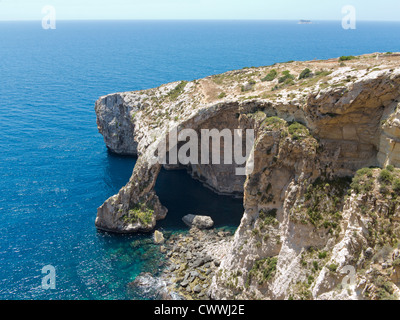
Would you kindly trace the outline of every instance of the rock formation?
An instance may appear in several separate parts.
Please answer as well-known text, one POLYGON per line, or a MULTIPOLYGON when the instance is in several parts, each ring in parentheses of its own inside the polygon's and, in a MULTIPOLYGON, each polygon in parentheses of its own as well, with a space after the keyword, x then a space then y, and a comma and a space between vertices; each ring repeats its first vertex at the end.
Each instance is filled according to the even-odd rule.
POLYGON ((190 214, 183 217, 182 219, 185 224, 190 227, 195 227, 199 229, 209 229, 213 227, 214 226, 214 222, 211 217, 207 216, 203 216, 195 215, 190 214))
POLYGON ((188 82, 182 81, 143 91, 112 94, 101 98, 96 103, 97 124, 108 148, 116 153, 138 155, 138 160, 130 180, 117 194, 106 201, 98 210, 96 225, 99 229, 123 233, 152 230, 158 220, 167 217, 167 209, 160 202, 153 188, 162 165, 157 162, 156 149, 175 130, 192 129, 199 133, 204 129, 254 129, 256 138, 252 154, 248 161, 254 168, 248 176, 235 175, 238 164, 188 164, 166 168, 184 167, 194 177, 216 192, 243 197, 245 211, 242 220, 212 282, 208 295, 215 299, 234 298, 289 299, 387 299, 399 297, 398 278, 398 258, 393 258, 400 235, 400 60, 399 55, 361 55, 350 61, 341 62, 337 59, 276 64, 268 67, 247 68, 188 82))
POLYGON ((164 238, 163 233, 157 230, 156 230, 153 235, 154 243, 156 244, 160 244, 164 243, 165 239, 164 238))

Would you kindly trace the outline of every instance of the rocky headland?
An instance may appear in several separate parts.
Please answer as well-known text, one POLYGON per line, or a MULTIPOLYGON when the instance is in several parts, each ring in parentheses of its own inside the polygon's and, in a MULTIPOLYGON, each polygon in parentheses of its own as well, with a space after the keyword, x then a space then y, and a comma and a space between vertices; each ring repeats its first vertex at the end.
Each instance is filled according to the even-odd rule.
POLYGON ((186 168, 191 175, 216 192, 243 197, 244 213, 240 225, 233 236, 218 237, 214 230, 200 230, 193 228, 190 235, 174 240, 165 249, 170 261, 164 283, 175 284, 180 298, 237 299, 400 299, 400 269, 400 54, 378 53, 329 60, 279 63, 271 66, 246 68, 187 82, 181 81, 142 91, 111 94, 100 98, 96 103, 97 124, 108 148, 115 153, 139 156, 132 176, 126 185, 98 209, 96 225, 99 229, 122 233, 154 230, 158 220, 167 218, 167 210, 157 196, 154 187, 162 165, 156 161, 156 149, 174 128, 179 132, 189 128, 199 132, 203 129, 253 129, 255 133, 254 151, 248 162, 254 169, 246 176, 235 175, 236 164, 190 164, 178 166, 163 165, 166 169, 186 168), (191 251, 184 252, 190 237, 203 239, 194 243, 191 251))

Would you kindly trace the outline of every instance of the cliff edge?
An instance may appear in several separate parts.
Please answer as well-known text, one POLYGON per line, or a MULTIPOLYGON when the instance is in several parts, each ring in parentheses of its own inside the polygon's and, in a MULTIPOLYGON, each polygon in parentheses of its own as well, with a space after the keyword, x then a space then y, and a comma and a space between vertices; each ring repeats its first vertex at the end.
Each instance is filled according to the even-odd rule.
POLYGON ((322 61, 288 62, 265 67, 247 68, 188 82, 184 81, 167 84, 153 89, 102 96, 96 103, 97 124, 108 148, 116 153, 138 155, 138 160, 128 184, 97 209, 96 228, 123 233, 152 230, 158 221, 167 217, 167 209, 160 203, 154 188, 161 166, 156 157, 158 146, 175 131, 191 129, 199 133, 205 129, 254 130, 255 142, 247 165, 252 167, 245 176, 234 174, 238 164, 197 164, 163 165, 168 168, 185 167, 192 176, 219 193, 242 196, 245 210, 241 223, 226 251, 208 293, 212 299, 395 299, 399 297, 400 254, 398 248, 400 229, 400 57, 396 54, 372 54, 322 61))

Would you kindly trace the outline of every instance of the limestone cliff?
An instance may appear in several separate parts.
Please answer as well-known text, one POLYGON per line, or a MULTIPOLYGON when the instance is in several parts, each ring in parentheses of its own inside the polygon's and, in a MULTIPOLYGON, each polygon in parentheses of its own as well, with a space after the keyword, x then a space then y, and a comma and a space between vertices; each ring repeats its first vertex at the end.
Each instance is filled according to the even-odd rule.
POLYGON ((138 155, 138 160, 130 180, 117 194, 106 201, 98 210, 96 225, 99 229, 121 232, 150 231, 157 221, 166 217, 167 209, 160 202, 153 188, 162 165, 156 161, 156 148, 175 127, 179 131, 189 127, 199 132, 203 129, 254 129, 256 136, 252 158, 247 163, 254 163, 254 170, 247 176, 235 175, 236 164, 200 164, 184 166, 192 175, 217 192, 243 197, 245 211, 242 220, 214 278, 209 293, 211 298, 322 299, 397 298, 399 293, 399 254, 396 247, 400 238, 400 137, 400 56, 387 54, 375 54, 356 57, 348 61, 331 60, 284 63, 266 67, 248 68, 189 82, 182 81, 143 91, 114 94, 100 98, 96 103, 97 124, 108 148, 117 153, 138 155))

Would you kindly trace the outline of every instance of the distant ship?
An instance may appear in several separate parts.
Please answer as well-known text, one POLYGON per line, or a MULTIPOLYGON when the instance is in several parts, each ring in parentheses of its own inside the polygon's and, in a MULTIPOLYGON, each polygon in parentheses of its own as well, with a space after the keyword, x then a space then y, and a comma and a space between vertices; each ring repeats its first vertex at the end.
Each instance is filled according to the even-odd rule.
POLYGON ((310 20, 301 20, 300 19, 299 24, 312 24, 312 21, 310 20))

